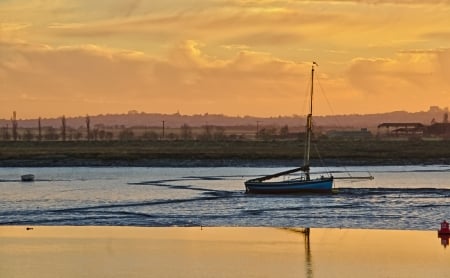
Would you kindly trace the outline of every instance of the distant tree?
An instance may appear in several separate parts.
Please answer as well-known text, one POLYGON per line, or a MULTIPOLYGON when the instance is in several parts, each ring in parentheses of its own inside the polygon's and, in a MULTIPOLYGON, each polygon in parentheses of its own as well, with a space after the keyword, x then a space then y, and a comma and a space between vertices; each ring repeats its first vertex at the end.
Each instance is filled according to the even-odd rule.
POLYGON ((80 141, 83 136, 83 133, 79 130, 75 130, 73 135, 73 139, 77 141, 80 141))
POLYGON ((269 141, 274 139, 275 138, 276 130, 275 128, 265 127, 267 128, 262 128, 259 132, 259 138, 265 141, 269 141))
POLYGON ((155 131, 147 131, 143 133, 141 137, 142 140, 153 141, 158 140, 159 136, 155 131))
POLYGON ((99 130, 98 128, 95 128, 92 130, 91 137, 94 141, 97 141, 99 138, 99 130))
POLYGON ((260 129, 259 125, 260 121, 256 121, 256 129, 255 138, 256 140, 260 139, 260 129))
POLYGON ((238 135, 234 133, 233 133, 229 135, 228 136, 228 140, 235 141, 239 140, 239 135, 238 135))
POLYGON ((289 130, 288 125, 284 125, 286 126, 281 127, 279 133, 280 137, 283 138, 288 138, 289 134, 289 130))
POLYGON ((120 141, 130 141, 134 139, 134 134, 132 130, 128 128, 124 128, 119 134, 118 137, 120 141))
POLYGON ((8 141, 11 139, 11 136, 9 132, 9 128, 7 124, 6 127, 2 128, 2 133, 1 135, 3 140, 8 141))
POLYGON ((214 140, 219 141, 223 141, 227 139, 227 137, 225 133, 225 128, 220 126, 216 126, 213 135, 214 140))
POLYGON ((181 129, 180 134, 181 139, 184 140, 188 140, 192 139, 192 130, 190 126, 186 124, 184 124, 179 128, 181 129))
POLYGON ((177 140, 178 138, 179 137, 175 134, 171 132, 172 133, 169 133, 166 137, 167 139, 172 140, 177 140))
POLYGON ((75 135, 76 131, 75 129, 71 127, 67 127, 67 140, 72 141, 74 140, 75 135))
POLYGON ((209 125, 205 125, 201 128, 203 129, 202 133, 197 136, 197 139, 203 141, 209 141, 213 139, 213 126, 209 125))
POLYGON ((55 128, 51 127, 47 127, 45 130, 44 135, 44 139, 50 141, 54 141, 59 139, 59 136, 55 128))
POLYGON ((108 131, 106 132, 105 133, 105 140, 111 141, 112 139, 113 141, 114 136, 113 132, 109 131, 108 131))
POLYGON ((64 115, 63 115, 61 119, 61 137, 62 141, 66 141, 66 119, 64 115))
POLYGON ((102 129, 98 131, 98 136, 99 140, 105 140, 106 138, 106 131, 102 129))
POLYGON ((89 141, 91 140, 91 136, 90 123, 90 119, 89 115, 86 115, 85 122, 86 122, 87 138, 85 138, 89 141))
POLYGON ((11 119, 12 125, 12 136, 14 141, 17 141, 18 139, 18 123, 16 117, 16 110, 15 112, 14 110, 13 115, 11 119))
POLYGON ((22 137, 23 140, 26 141, 32 141, 34 138, 34 136, 31 130, 30 129, 26 129, 22 137))
POLYGON ((42 139, 42 130, 41 121, 41 117, 39 117, 38 120, 38 141, 41 141, 42 139))

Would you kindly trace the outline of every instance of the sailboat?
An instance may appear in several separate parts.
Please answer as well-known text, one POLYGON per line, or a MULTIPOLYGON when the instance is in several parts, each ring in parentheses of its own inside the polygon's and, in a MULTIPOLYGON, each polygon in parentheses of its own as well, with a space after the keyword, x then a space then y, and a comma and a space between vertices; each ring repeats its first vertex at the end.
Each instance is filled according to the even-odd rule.
POLYGON ((313 62, 311 73, 311 83, 310 98, 309 113, 306 119, 306 140, 303 166, 289 170, 274 174, 252 179, 245 181, 246 193, 273 194, 286 194, 310 192, 315 192, 326 193, 332 191, 334 178, 330 173, 327 177, 322 175, 316 178, 311 178, 310 167, 310 151, 312 132, 313 97, 314 89, 314 74, 317 63, 313 62), (277 181, 273 181, 273 179, 295 173, 297 172, 303 173, 299 177, 286 180, 277 181))

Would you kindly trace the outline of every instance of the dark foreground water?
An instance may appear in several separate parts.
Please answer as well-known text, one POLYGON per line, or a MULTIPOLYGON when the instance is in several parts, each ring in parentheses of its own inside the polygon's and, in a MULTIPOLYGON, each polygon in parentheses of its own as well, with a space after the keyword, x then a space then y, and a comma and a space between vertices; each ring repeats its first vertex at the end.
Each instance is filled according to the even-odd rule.
POLYGON ((279 226, 402 229, 435 230, 443 219, 450 219, 450 166, 434 165, 430 166, 392 166, 331 168, 335 176, 348 176, 347 171, 356 176, 363 176, 370 172, 376 179, 356 182, 341 179, 335 182, 336 193, 321 195, 316 194, 281 196, 262 196, 245 194, 243 181, 252 177, 277 172, 287 168, 248 168, 242 167, 206 168, 144 168, 134 167, 112 168, 89 168, 79 167, 57 168, 0 168, 0 225, 110 225, 143 226, 279 226), (37 181, 30 183, 19 182, 20 174, 35 173, 37 181))

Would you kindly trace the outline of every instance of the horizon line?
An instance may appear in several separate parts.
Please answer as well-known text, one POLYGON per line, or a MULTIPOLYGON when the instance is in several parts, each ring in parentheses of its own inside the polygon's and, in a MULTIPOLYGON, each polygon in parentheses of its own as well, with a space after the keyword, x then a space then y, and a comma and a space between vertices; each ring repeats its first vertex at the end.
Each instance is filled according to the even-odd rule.
MULTIPOLYGON (((95 117, 112 116, 122 116, 145 115, 175 116, 185 116, 189 117, 200 116, 206 117, 207 116, 219 116, 231 118, 264 118, 268 119, 279 118, 283 118, 306 117, 306 115, 293 114, 291 115, 264 116, 248 115, 232 115, 217 113, 210 113, 208 112, 192 114, 183 114, 178 111, 174 113, 152 112, 147 112, 135 110, 130 110, 125 113, 116 112, 118 113, 96 114, 90 114, 71 116, 61 115, 59 116, 41 117, 40 116, 32 118, 15 118, 19 121, 36 120, 40 118, 44 120, 48 120, 59 119, 63 117, 67 119, 72 118, 86 118, 87 116, 91 118, 95 117)), ((444 112, 449 112, 449 107, 430 106, 427 111, 415 111, 397 110, 393 111, 385 112, 363 114, 357 113, 339 114, 316 115, 313 117, 328 117, 351 116, 366 116, 386 114, 397 113, 401 112, 406 113, 413 114, 417 113, 444 112)), ((13 117, 12 115, 9 119, 5 118, 0 118, 0 121, 11 121, 13 117)), ((11 115, 18 114, 17 111, 12 111, 11 115)))

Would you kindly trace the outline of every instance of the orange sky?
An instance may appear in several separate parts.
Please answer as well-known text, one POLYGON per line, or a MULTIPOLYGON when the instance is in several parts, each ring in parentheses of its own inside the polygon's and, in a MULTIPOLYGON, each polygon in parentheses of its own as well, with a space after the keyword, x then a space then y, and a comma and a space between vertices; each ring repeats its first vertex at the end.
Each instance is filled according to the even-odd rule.
POLYGON ((0 118, 10 118, 14 109, 20 118, 68 116, 107 113, 125 113, 131 109, 144 112, 193 114, 214 113, 234 115, 279 116, 306 113, 305 99, 312 60, 319 63, 315 110, 316 114, 363 114, 404 110, 412 112, 426 110, 433 105, 448 107, 450 102, 450 1, 440 0, 366 0, 315 1, 287 0, 117 0, 99 1, 77 0, 0 0, 0 99, 2 103, 0 118))

